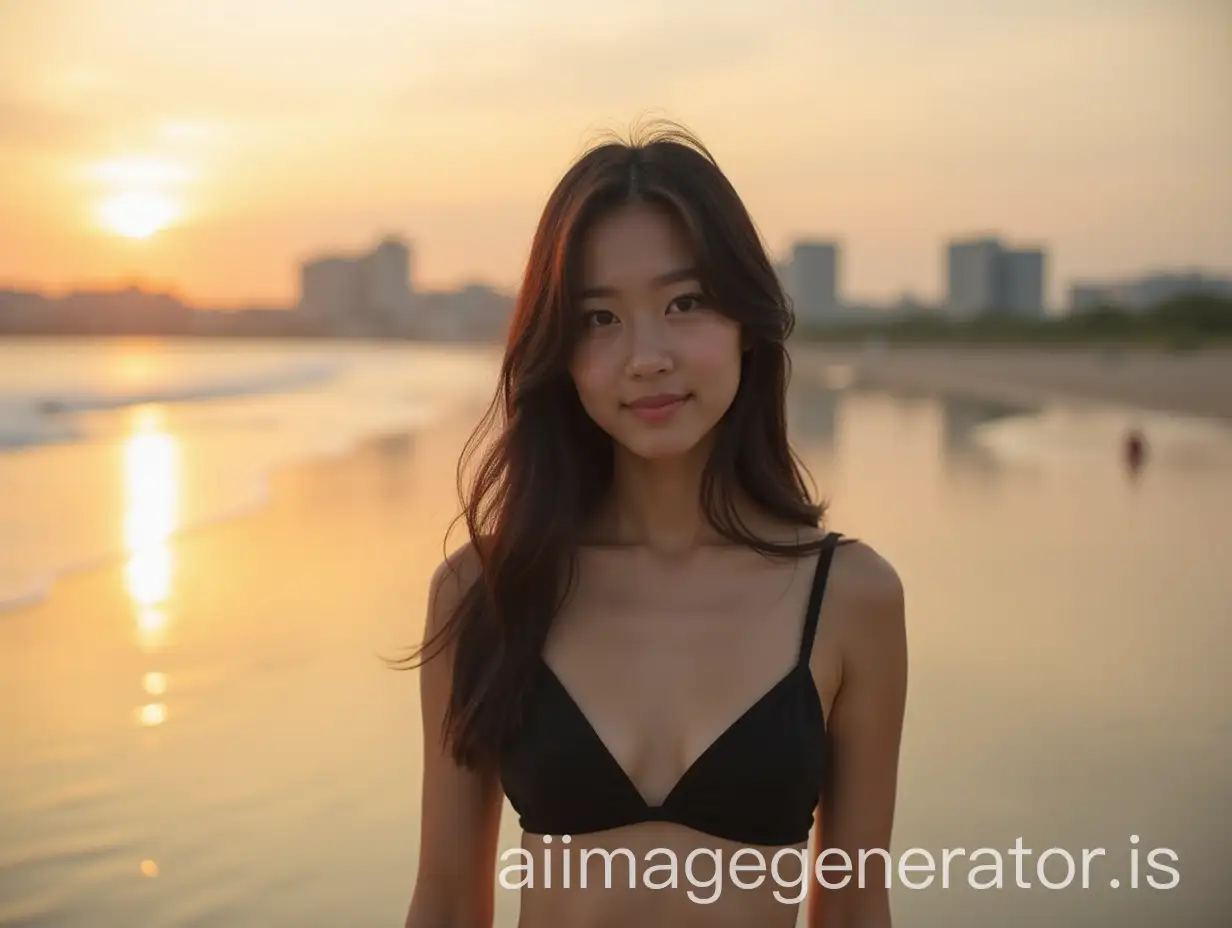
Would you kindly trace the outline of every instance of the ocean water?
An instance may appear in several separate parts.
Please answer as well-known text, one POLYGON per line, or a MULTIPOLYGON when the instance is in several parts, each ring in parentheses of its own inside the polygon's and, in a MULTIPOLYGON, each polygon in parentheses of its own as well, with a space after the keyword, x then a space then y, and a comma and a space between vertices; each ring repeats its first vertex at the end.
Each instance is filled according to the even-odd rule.
MULTIPOLYGON (((338 926, 402 924, 416 866, 422 749, 415 675, 389 672, 374 655, 417 636, 426 586, 455 503, 455 456, 493 387, 495 352, 481 348, 362 344, 50 340, 0 342, 0 719, 0 926, 338 926)), ((1232 431, 1221 423, 1085 403, 1032 406, 858 389, 840 366, 794 380, 789 399, 790 434, 840 530, 867 540, 894 564, 907 588, 911 676, 893 851, 926 851, 938 866, 927 889, 894 885, 896 925, 1209 926, 1230 910, 1226 883, 1232 720, 1224 686, 1232 640, 1232 571, 1226 569, 1232 496, 1232 431), (1088 885, 1049 889, 1038 876, 1037 859, 1053 847, 1044 876, 1064 879, 1064 856, 1102 847, 1088 885), (967 883, 977 848, 998 850, 1005 868, 1001 887, 977 891, 967 883), (1142 427, 1150 443, 1146 467, 1134 475, 1123 467, 1119 444, 1127 427, 1142 427), (1176 888, 1150 887, 1149 852, 1175 851, 1176 888), (1019 837, 1032 852, 1019 887, 1011 851, 1019 837), (941 855, 961 849, 941 886, 941 855)), ((498 890, 498 926, 517 922, 516 895, 498 890)), ((500 846, 517 842, 516 822, 506 808, 500 846)))
POLYGON ((366 345, 222 341, 160 343, 138 339, 106 341, 54 339, 0 342, 0 612, 47 596, 63 572, 116 560, 134 541, 121 509, 132 491, 160 492, 146 484, 176 461, 175 528, 182 533, 255 508, 264 501, 269 477, 290 464, 343 454, 371 435, 416 428, 486 398, 489 349, 430 350, 366 345))

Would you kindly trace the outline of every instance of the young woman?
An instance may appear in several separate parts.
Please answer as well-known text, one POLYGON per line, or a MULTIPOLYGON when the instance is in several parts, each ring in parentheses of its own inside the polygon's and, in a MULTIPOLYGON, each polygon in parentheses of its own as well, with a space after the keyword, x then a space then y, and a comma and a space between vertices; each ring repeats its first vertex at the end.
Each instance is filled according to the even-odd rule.
POLYGON ((786 434, 785 395, 792 314, 752 222, 735 191, 706 150, 682 130, 668 125, 630 143, 599 144, 572 166, 551 195, 538 227, 511 326, 495 400, 466 456, 495 428, 465 506, 470 541, 442 562, 432 580, 420 670, 425 752, 419 868, 406 925, 412 928, 491 926, 498 893, 520 893, 520 925, 529 928, 609 926, 794 926, 804 904, 812 925, 889 927, 886 857, 859 858, 861 849, 889 849, 906 685, 905 599, 895 570, 870 547, 822 528, 825 506, 810 499, 786 434), (523 851, 496 846, 504 797, 519 815, 523 851), (832 851, 819 872, 807 849, 846 851, 851 869, 832 851))

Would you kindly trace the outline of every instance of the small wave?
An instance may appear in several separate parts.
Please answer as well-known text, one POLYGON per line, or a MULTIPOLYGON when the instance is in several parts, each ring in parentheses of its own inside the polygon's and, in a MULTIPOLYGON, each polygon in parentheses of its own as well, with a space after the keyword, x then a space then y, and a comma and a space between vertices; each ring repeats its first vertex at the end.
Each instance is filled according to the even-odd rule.
POLYGON ((214 399, 288 392, 326 382, 335 378, 343 371, 343 365, 337 361, 304 363, 261 373, 136 391, 43 391, 25 394, 9 394, 0 399, 0 451, 38 445, 79 440, 86 434, 71 418, 72 414, 110 410, 152 403, 187 403, 214 399))
POLYGON ((54 575, 45 574, 27 578, 8 586, 0 581, 0 613, 34 605, 44 600, 49 594, 54 583, 54 575))
POLYGON ((0 405, 0 452, 9 449, 79 440, 85 434, 75 423, 67 419, 47 416, 32 406, 5 403, 0 405))
POLYGON ((306 362, 288 368, 228 379, 216 379, 174 387, 169 386, 144 392, 43 394, 33 398, 41 411, 46 413, 102 410, 149 403, 171 403, 289 391, 333 379, 342 371, 340 362, 306 362))

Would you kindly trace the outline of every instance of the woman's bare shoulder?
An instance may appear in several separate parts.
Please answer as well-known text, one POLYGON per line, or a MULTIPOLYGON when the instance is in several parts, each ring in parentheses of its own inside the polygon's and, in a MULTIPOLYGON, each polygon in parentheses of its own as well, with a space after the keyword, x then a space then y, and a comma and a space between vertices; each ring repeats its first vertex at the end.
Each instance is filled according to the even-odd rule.
POLYGON ((865 540, 853 539, 837 546, 827 585, 826 597, 830 602, 830 612, 840 624, 843 635, 860 639, 897 638, 905 622, 905 589, 899 573, 886 557, 865 540))
MULTIPOLYGON (((468 540, 447 553, 433 571, 429 585, 428 632, 435 633, 449 618, 470 589, 482 576, 482 561, 479 550, 473 540, 468 540)), ((487 540, 480 538, 480 545, 487 540)))
MULTIPOLYGON (((434 585, 440 586, 447 584, 460 586, 464 588, 475 582, 481 574, 482 562, 479 548, 474 540, 469 539, 448 552, 434 570, 432 580, 434 585)), ((486 539, 480 538, 480 545, 486 543, 486 539)))

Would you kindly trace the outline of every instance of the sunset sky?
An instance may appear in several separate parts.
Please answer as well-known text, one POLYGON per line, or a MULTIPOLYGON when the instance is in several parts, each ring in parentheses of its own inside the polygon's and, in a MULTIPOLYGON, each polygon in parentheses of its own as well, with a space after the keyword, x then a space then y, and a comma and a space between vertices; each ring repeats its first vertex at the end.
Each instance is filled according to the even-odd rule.
POLYGON ((776 258, 800 235, 843 240, 842 290, 848 299, 888 299, 908 290, 931 300, 942 293, 942 244, 947 237, 989 231, 1049 249, 1049 299, 1061 302, 1072 279, 1193 265, 1232 274, 1232 5, 1223 0, 629 0, 618 3, 527 0, 0 0, 0 285, 57 290, 141 280, 203 306, 291 303, 296 297, 298 261, 324 250, 363 248, 392 231, 414 242, 417 285, 441 288, 472 280, 514 285, 542 202, 560 173, 598 130, 626 128, 640 116, 670 116, 698 132, 739 188, 776 258))

